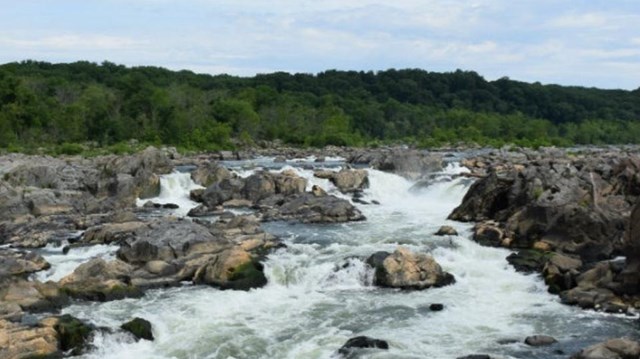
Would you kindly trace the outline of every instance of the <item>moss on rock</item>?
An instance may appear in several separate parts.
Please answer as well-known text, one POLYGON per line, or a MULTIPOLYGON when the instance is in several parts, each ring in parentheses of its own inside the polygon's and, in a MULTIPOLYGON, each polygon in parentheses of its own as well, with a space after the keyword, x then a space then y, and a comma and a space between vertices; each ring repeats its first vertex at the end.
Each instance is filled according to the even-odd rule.
POLYGON ((142 339, 153 341, 154 337, 152 331, 152 327, 150 322, 142 318, 137 317, 132 320, 121 325, 121 329, 131 333, 137 340, 142 339))

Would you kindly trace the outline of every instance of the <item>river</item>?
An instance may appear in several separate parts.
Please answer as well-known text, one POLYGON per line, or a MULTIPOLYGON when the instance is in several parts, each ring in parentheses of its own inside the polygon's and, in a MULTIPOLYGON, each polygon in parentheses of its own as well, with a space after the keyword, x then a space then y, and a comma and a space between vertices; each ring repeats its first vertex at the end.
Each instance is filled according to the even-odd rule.
MULTIPOLYGON (((427 187, 413 188, 414 183, 395 175, 369 169, 370 186, 365 192, 364 201, 379 201, 379 205, 357 205, 368 219, 364 222, 330 225, 313 225, 276 222, 263 224, 264 229, 281 237, 288 246, 269 255, 265 263, 265 272, 269 282, 266 287, 249 291, 222 291, 211 287, 187 285, 178 288, 151 290, 142 298, 99 303, 75 303, 62 311, 101 326, 116 327, 135 316, 151 321, 156 340, 135 342, 123 334, 98 334, 94 340, 94 349, 84 358, 333 358, 339 347, 352 337, 362 335, 388 340, 389 351, 367 351, 362 358, 448 358, 481 353, 498 358, 562 358, 594 342, 635 332, 636 318, 585 311, 560 304, 558 297, 547 293, 545 285, 538 276, 518 273, 505 261, 508 250, 480 246, 471 240, 471 224, 447 221, 448 214, 460 203, 470 184, 470 179, 454 176, 464 170, 452 163, 427 187), (414 251, 428 252, 457 279, 454 285, 420 291, 402 291, 372 287, 372 271, 362 262, 375 251, 393 251, 399 244, 414 251), (536 334, 552 335, 560 342, 552 347, 532 348, 523 344, 524 337, 536 334), (460 235, 439 237, 433 234, 443 224, 454 226, 460 235), (444 310, 435 312, 428 308, 433 303, 443 303, 444 310)), ((105 246, 92 249, 81 249, 66 256, 55 250, 42 252, 53 265, 51 272, 41 274, 41 279, 58 278, 72 271, 82 257, 111 256, 116 247, 105 246)), ((163 176, 161 196, 153 201, 181 204, 175 215, 184 215, 195 203, 188 201, 188 191, 195 187, 186 172, 163 176)), ((336 190, 328 181, 313 178, 312 171, 293 164, 296 172, 335 194, 336 190)), ((238 171, 246 176, 252 170, 243 165, 238 171)))

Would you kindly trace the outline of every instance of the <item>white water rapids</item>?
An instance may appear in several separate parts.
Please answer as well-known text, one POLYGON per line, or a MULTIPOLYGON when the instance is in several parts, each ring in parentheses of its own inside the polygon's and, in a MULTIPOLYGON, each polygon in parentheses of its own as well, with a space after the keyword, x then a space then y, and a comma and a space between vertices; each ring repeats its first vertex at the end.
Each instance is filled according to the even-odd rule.
MULTIPOLYGON (((447 215, 459 204, 468 188, 468 179, 440 180, 425 188, 410 190, 413 183, 395 175, 369 169, 370 188, 366 190, 364 201, 378 200, 381 205, 358 205, 368 219, 363 222, 334 225, 311 225, 280 223, 264 224, 265 229, 283 238, 288 247, 270 255, 264 265, 269 282, 266 287, 249 291, 224 291, 204 286, 188 286, 150 291, 142 298, 100 303, 77 303, 63 311, 99 325, 114 328, 138 315, 152 322, 155 341, 134 342, 123 334, 100 334, 94 340, 95 349, 84 358, 238 358, 331 358, 349 338, 361 335, 387 340, 390 346, 388 351, 367 351, 365 358, 454 358, 465 355, 483 353, 499 358, 543 358, 566 357, 571 351, 606 338, 625 335, 633 325, 630 319, 583 311, 560 304, 557 297, 550 295, 539 277, 517 273, 506 261, 507 250, 483 247, 470 240, 470 225, 446 220, 447 215), (402 291, 376 288, 371 285, 372 272, 362 263, 366 257, 377 251, 393 251, 400 244, 414 251, 430 252, 440 264, 457 278, 454 285, 420 291, 402 291), (536 334, 553 335, 563 344, 550 348, 530 348, 521 343, 524 337, 536 334), (445 223, 458 229, 459 236, 436 237, 432 234, 445 223), (428 309, 431 303, 444 303, 444 310, 436 313, 428 309), (518 342, 502 345, 496 342, 511 338, 518 342), (567 354, 558 356, 553 350, 564 350, 567 354)), ((164 181, 161 196, 153 202, 165 203, 188 199, 188 190, 194 187, 185 173, 168 175, 175 187, 164 181)), ((301 175, 330 190, 327 181, 314 179, 311 171, 296 169, 301 175)), ((451 174, 459 171, 458 166, 450 166, 447 171, 451 174)), ((194 205, 184 200, 178 205, 194 205)), ((179 209, 184 214, 190 208, 179 209)))

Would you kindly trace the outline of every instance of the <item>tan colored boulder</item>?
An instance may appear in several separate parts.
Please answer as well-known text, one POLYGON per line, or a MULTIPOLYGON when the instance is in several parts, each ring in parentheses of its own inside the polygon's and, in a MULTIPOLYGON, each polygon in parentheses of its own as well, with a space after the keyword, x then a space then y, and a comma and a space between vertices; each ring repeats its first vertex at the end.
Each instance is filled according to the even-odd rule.
POLYGON ((420 253, 414 253, 403 247, 399 247, 396 251, 383 259, 380 256, 378 261, 367 261, 376 268, 375 279, 376 284, 380 286, 409 289, 425 289, 431 287, 438 287, 448 285, 455 282, 454 276, 444 271, 431 255, 420 253))
POLYGON ((60 355, 58 348, 58 335, 55 329, 50 326, 43 326, 29 327, 7 321, 0 319, 0 358, 18 358, 53 357, 60 355))
POLYGON ((369 184, 368 177, 368 172, 363 169, 343 169, 338 172, 334 172, 330 180, 342 193, 349 193, 361 190, 367 188, 369 184))
POLYGON ((636 358, 640 358, 640 343, 637 342, 630 339, 622 338, 613 339, 593 345, 573 355, 570 359, 615 359, 636 358))
POLYGON ((58 282, 62 289, 72 297, 82 299, 104 301, 120 299, 127 297, 135 297, 141 295, 141 291, 130 283, 130 277, 134 269, 131 265, 120 260, 105 261, 103 258, 95 258, 77 267, 74 272, 63 278, 58 282))

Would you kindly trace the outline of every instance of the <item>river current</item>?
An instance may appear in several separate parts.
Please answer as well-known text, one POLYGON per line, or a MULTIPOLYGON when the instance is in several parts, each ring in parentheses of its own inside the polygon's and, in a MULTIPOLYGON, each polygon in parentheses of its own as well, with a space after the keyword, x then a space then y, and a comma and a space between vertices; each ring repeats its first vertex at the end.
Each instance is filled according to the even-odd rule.
MULTIPOLYGON (((414 183, 396 175, 368 169, 370 185, 363 199, 368 202, 378 201, 379 205, 356 204, 368 219, 364 222, 330 225, 296 224, 277 222, 263 224, 265 230, 281 237, 288 246, 269 255, 264 264, 269 285, 249 291, 224 291, 209 287, 188 285, 176 288, 151 290, 142 298, 99 303, 77 303, 62 310, 100 326, 116 327, 137 315, 152 322, 155 341, 134 342, 124 334, 97 334, 93 348, 84 358, 223 358, 332 358, 349 338, 361 335, 388 340, 389 351, 367 351, 362 358, 452 358, 472 354, 489 354, 497 358, 564 358, 583 347, 609 338, 634 335, 637 318, 602 314, 562 305, 557 297, 547 293, 545 285, 538 276, 518 273, 504 260, 509 250, 481 246, 471 240, 471 225, 447 220, 448 214, 460 203, 470 184, 470 179, 454 176, 464 170, 453 162, 427 186, 414 187, 414 183), (399 244, 417 252, 430 252, 444 269, 456 277, 455 285, 421 291, 402 291, 372 287, 372 272, 364 263, 365 258, 378 250, 393 251, 399 244), (553 335, 560 343, 550 347, 532 348, 522 343, 525 337, 537 334, 553 335), (460 235, 439 237, 433 234, 444 224, 455 227, 460 235), (428 308, 433 303, 443 303, 444 310, 435 312, 428 308)), ((84 260, 95 256, 112 257, 116 246, 101 246, 72 250, 67 256, 50 247, 42 253, 52 264, 52 269, 39 278, 56 280, 69 273, 84 260)), ((154 202, 178 204, 182 207, 172 214, 183 216, 195 204, 188 199, 189 190, 197 187, 186 173, 175 173, 162 177, 162 193, 154 202)), ((298 173, 333 194, 339 194, 328 181, 314 178, 313 172, 291 164, 298 173)), ((238 174, 248 176, 253 170, 237 167, 238 174)))

